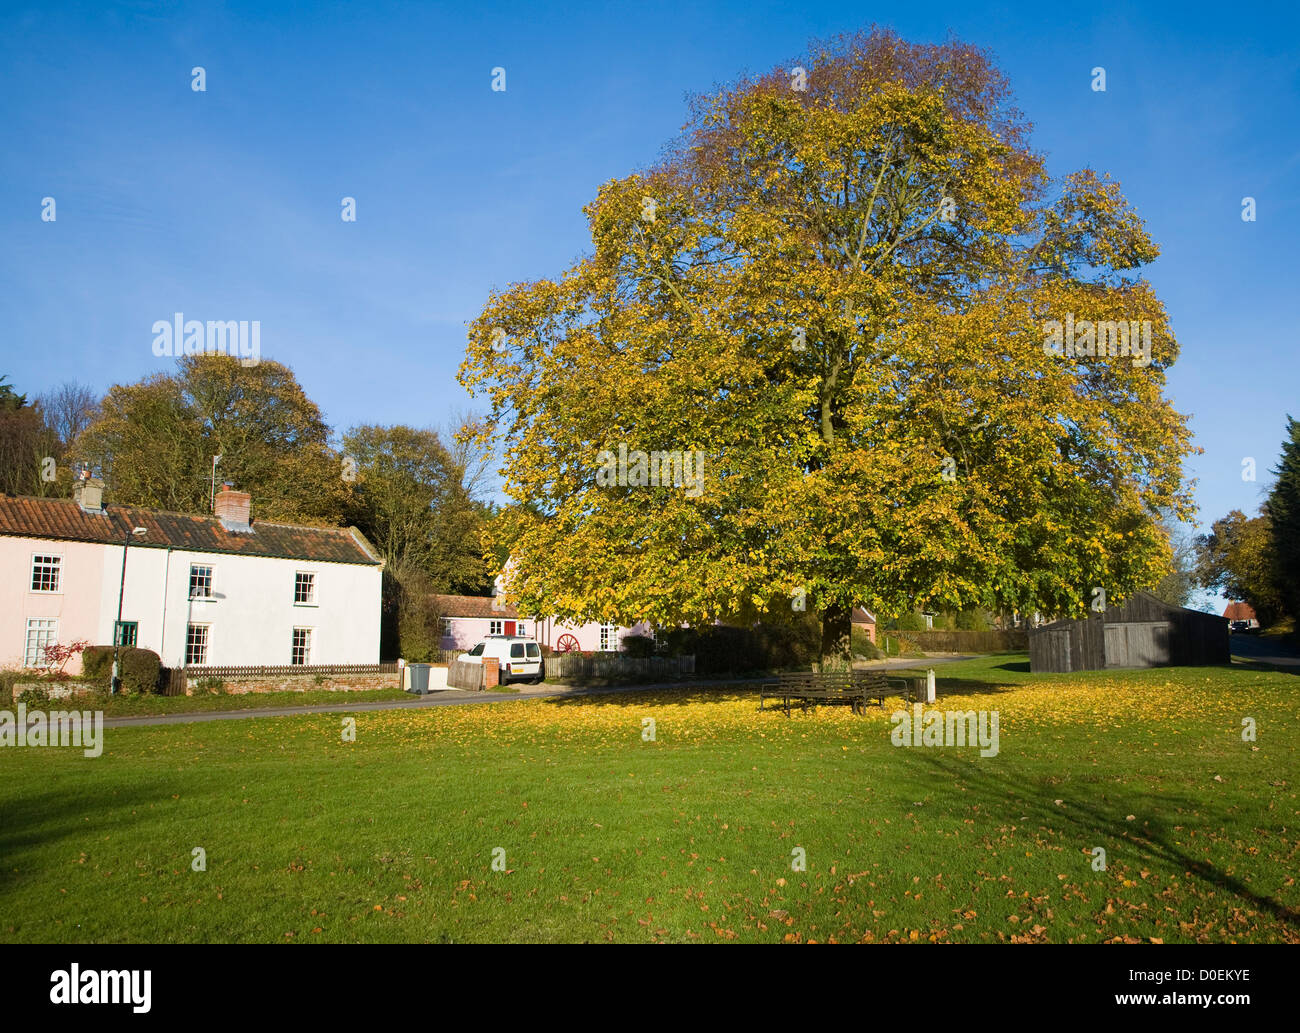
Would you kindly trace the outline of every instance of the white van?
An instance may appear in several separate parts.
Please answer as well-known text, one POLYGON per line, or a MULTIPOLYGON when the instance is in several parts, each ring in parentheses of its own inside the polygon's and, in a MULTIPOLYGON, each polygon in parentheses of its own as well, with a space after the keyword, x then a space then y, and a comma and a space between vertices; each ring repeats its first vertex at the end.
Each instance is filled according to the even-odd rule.
POLYGON ((501 684, 507 684, 512 681, 529 681, 534 684, 541 683, 545 674, 545 666, 538 644, 534 639, 520 636, 490 635, 466 653, 459 655, 458 660, 473 663, 481 663, 484 657, 497 659, 500 673, 499 678, 501 684))

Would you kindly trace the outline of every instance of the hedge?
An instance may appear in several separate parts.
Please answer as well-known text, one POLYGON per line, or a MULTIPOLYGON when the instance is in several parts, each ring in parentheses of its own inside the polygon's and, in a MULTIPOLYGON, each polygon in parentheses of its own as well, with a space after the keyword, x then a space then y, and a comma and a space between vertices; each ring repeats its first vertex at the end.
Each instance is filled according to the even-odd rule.
POLYGON ((86 647, 82 654, 82 675, 89 679, 108 681, 111 676, 111 672, 114 650, 113 646, 98 645, 86 647))
POLYGON ((119 664, 119 673, 124 691, 134 693, 152 693, 160 690, 160 678, 162 667, 159 655, 150 650, 132 647, 125 647, 121 649, 119 664))
POLYGON ((620 644, 621 651, 630 657, 647 658, 654 654, 656 647, 656 642, 654 638, 646 635, 627 635, 622 640, 620 644))
POLYGON ((789 624, 756 624, 750 627, 722 625, 667 629, 660 633, 660 649, 669 655, 695 655, 696 674, 723 674, 805 667, 819 656, 821 641, 820 625, 814 620, 804 620, 789 624))

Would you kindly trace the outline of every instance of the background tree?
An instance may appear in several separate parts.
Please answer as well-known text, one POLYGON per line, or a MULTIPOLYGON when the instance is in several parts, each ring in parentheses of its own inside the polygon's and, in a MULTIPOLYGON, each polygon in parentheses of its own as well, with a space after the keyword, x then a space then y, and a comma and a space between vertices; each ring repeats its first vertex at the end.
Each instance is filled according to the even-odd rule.
POLYGON ((990 614, 986 611, 976 608, 958 612, 953 618, 953 627, 958 630, 965 630, 984 631, 989 630, 994 626, 990 614))
POLYGON ((1268 515, 1262 511, 1260 516, 1248 518, 1239 510, 1235 510, 1213 523, 1209 534, 1198 536, 1195 543, 1197 557, 1195 571, 1198 582, 1209 590, 1218 592, 1230 599, 1244 601, 1252 606, 1262 626, 1270 625, 1283 611, 1283 599, 1274 578, 1276 565, 1273 533, 1268 515))
POLYGON ((99 415, 99 395, 93 388, 70 380, 40 395, 38 400, 47 428, 51 433, 61 456, 69 452, 78 436, 92 424, 99 415))
POLYGON ((698 100, 681 142, 650 172, 607 183, 587 208, 593 251, 557 279, 514 285, 492 295, 472 328, 461 382, 488 395, 493 425, 505 435, 505 491, 514 499, 492 531, 518 561, 509 593, 526 608, 579 620, 647 618, 658 624, 784 611, 798 592, 822 615, 824 651, 842 651, 853 603, 880 613, 972 608, 1082 614, 1096 585, 1116 599, 1165 570, 1170 549, 1154 514, 1192 511, 1180 466, 1190 447, 1185 421, 1163 397, 1165 372, 1178 353, 1161 304, 1135 270, 1158 253, 1117 187, 1088 169, 1050 183, 1004 79, 984 52, 964 44, 918 45, 877 31, 814 46, 808 56, 698 100), (1048 355, 1044 323, 1069 315, 1088 320, 1150 320, 1154 361, 1048 355), (698 450, 706 457, 703 491, 597 484, 598 454, 621 445, 640 450, 698 450), (788 68, 806 68, 806 90, 796 89, 788 68))
POLYGON ((35 403, 43 420, 37 448, 43 462, 46 456, 55 460, 55 477, 51 482, 38 477, 34 493, 40 496, 71 497, 75 477, 72 456, 72 451, 76 438, 98 417, 99 395, 92 387, 69 381, 39 395, 35 403))
POLYGON ((43 424, 39 410, 28 402, 26 395, 15 391, 4 376, 0 376, 0 491, 22 495, 39 494, 41 489, 40 464, 44 454, 41 448, 43 424))
POLYGON ((489 444, 492 427, 486 418, 468 409, 453 415, 439 431, 440 440, 444 442, 453 464, 461 470, 461 481, 464 492, 471 499, 482 501, 493 490, 495 451, 489 444))
POLYGON ((5 383, 9 378, 5 375, 0 375, 0 411, 8 411, 20 409, 27 404, 26 395, 17 393, 11 384, 5 383))
POLYGON ((1268 496, 1264 507, 1271 531, 1272 582, 1277 587, 1281 611, 1292 617, 1300 616, 1300 423, 1287 416, 1287 432, 1278 466, 1272 471, 1277 479, 1268 496))
POLYGON ((222 455, 217 477, 253 494, 254 516, 260 519, 339 524, 350 494, 338 454, 329 446, 329 430, 318 407, 307 397, 289 368, 267 359, 251 367, 225 355, 196 355, 179 360, 176 373, 158 374, 134 385, 115 385, 103 400, 99 413, 77 438, 72 458, 102 467, 112 501, 189 513, 210 513, 212 455, 222 455))
POLYGON ((480 594, 490 589, 494 572, 489 573, 482 554, 481 538, 482 508, 465 489, 465 469, 436 431, 399 426, 359 426, 344 436, 344 452, 357 462, 357 478, 348 518, 373 542, 394 572, 419 571, 428 578, 434 592, 480 594))
POLYGON ((1170 568, 1151 589, 1152 594, 1173 606, 1186 607, 1191 603, 1198 584, 1196 567, 1197 555, 1195 536, 1171 515, 1167 515, 1160 521, 1170 543, 1170 568))
POLYGON ((427 659, 441 642, 441 615, 430 598, 434 593, 488 594, 495 571, 484 562, 482 541, 483 507, 467 490, 466 446, 458 451, 448 447, 436 431, 399 426, 362 426, 352 429, 343 439, 344 454, 356 462, 356 479, 347 519, 361 530, 386 559, 383 647, 384 656, 400 655, 411 660, 427 659))
POLYGON ((428 575, 417 570, 384 571, 383 619, 381 623, 381 657, 386 661, 400 657, 410 662, 428 662, 437 658, 441 645, 441 619, 443 615, 434 598, 436 587, 428 575))

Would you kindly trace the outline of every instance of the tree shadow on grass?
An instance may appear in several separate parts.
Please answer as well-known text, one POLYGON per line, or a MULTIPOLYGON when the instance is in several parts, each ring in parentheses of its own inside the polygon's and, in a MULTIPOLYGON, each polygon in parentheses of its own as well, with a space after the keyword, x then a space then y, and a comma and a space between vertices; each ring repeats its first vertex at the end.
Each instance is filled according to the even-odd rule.
POLYGON ((644 689, 629 687, 611 688, 607 691, 589 690, 570 696, 545 698, 539 701, 544 705, 562 708, 596 704, 622 707, 673 706, 686 706, 699 703, 718 702, 734 698, 752 699, 756 707, 763 684, 757 679, 753 682, 736 682, 712 686, 687 683, 679 687, 658 686, 644 689))
MULTIPOLYGON (((567 696, 542 699, 545 705, 564 708, 597 704, 621 707, 682 706, 739 698, 752 700, 757 710, 762 690, 773 688, 772 677, 757 676, 751 681, 740 681, 714 684, 685 683, 678 687, 657 686, 640 689, 633 687, 584 687, 583 693, 567 696)), ((939 677, 936 682, 938 697, 997 694, 1013 691, 1019 683, 993 679, 939 677)), ((892 694, 885 701, 887 707, 905 704, 911 701, 908 684, 924 677, 924 671, 888 672, 892 694)), ((781 701, 769 699, 764 705, 764 711, 779 709, 781 701)))
MULTIPOLYGON (((1211 886, 1227 892, 1269 914, 1296 932, 1300 932, 1300 912, 1270 897, 1259 894, 1247 884, 1187 850, 1174 840, 1174 824, 1186 826, 1207 820, 1191 816, 1198 810, 1203 814, 1214 805, 1211 801, 1166 793, 1148 794, 1108 781, 1093 794, 1106 796, 1104 804, 1089 798, 1067 783, 1049 789, 1000 772, 993 757, 972 762, 946 757, 936 750, 908 750, 909 757, 951 783, 959 783, 988 800, 1001 800, 1018 815, 1012 821, 1037 822, 1075 839, 1081 852, 1123 840, 1211 886), (1163 816, 1180 807, 1188 816, 1172 823, 1163 816), (1146 815, 1141 823, 1126 821, 1127 814, 1146 815), (1041 795, 1026 791, 1041 787, 1041 795)), ((1132 864, 1131 857, 1115 858, 1113 849, 1108 849, 1109 860, 1132 864)))
POLYGON ((936 705, 946 697, 991 694, 1003 694, 1022 687, 1021 683, 1013 682, 997 679, 961 678, 936 678, 936 705))
POLYGON ((13 859, 23 849, 47 847, 65 840, 80 844, 101 843, 106 834, 118 835, 129 832, 131 827, 159 821, 158 815, 150 810, 150 805, 172 801, 175 782, 156 780, 147 786, 136 781, 128 789, 116 788, 99 792, 88 792, 82 787, 26 792, 22 796, 8 800, 0 808, 0 857, 7 863, 0 863, 0 887, 15 878, 13 859))
POLYGON ((1292 675, 1300 675, 1300 664, 1275 663, 1264 660, 1259 660, 1247 657, 1234 656, 1231 668, 1240 671, 1264 673, 1276 673, 1292 675))

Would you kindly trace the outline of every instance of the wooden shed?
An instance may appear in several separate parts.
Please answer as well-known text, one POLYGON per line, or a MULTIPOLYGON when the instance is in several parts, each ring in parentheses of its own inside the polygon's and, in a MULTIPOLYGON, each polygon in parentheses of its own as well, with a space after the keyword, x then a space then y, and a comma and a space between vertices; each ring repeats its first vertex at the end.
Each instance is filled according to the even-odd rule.
POLYGON ((1036 673, 1163 666, 1187 666, 1230 663, 1229 622, 1222 617, 1167 604, 1149 593, 1136 592, 1121 606, 1082 619, 1058 621, 1031 631, 1029 639, 1031 671, 1036 673))

